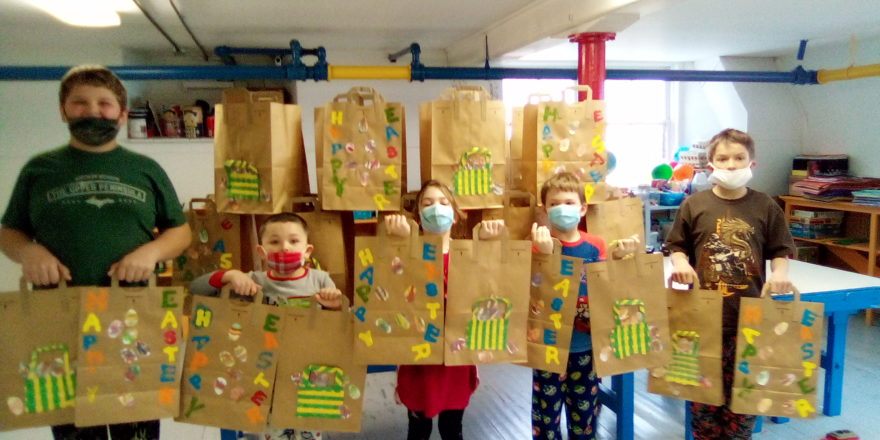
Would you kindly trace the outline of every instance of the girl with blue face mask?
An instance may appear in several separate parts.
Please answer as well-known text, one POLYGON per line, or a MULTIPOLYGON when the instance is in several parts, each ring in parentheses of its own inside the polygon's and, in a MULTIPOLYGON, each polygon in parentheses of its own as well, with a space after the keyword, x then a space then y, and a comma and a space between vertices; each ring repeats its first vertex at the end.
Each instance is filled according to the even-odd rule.
MULTIPOLYGON (((476 366, 414 365, 403 365, 398 368, 398 378, 395 396, 398 403, 406 406, 409 421, 407 438, 428 440, 433 428, 433 418, 438 417, 438 428, 442 439, 462 439, 462 419, 464 411, 479 382, 476 366)), ((448 264, 448 252, 453 226, 459 219, 457 206, 450 190, 439 182, 431 180, 425 182, 416 199, 416 216, 426 235, 441 235, 444 260, 444 297, 448 264)), ((398 214, 385 216, 385 225, 389 235, 410 236, 410 227, 406 217, 398 214)), ((503 226, 503 220, 481 222, 480 239, 488 239, 499 235, 503 226)))

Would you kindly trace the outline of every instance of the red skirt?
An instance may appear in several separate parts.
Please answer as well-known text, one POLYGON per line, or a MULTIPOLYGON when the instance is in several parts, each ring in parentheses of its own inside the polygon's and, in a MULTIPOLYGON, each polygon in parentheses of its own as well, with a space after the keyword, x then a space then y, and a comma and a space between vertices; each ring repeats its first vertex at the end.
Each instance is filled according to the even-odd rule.
POLYGON ((476 366, 471 365, 461 366, 429 365, 403 365, 398 367, 397 386, 397 393, 402 403, 410 410, 424 413, 426 417, 433 418, 442 411, 453 409, 466 409, 471 396, 479 384, 479 379, 476 366))

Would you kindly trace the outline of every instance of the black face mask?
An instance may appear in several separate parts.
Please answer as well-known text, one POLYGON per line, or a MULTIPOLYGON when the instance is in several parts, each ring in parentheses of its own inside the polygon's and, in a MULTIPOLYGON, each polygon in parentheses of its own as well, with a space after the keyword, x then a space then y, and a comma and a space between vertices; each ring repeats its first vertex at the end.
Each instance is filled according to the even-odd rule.
POLYGON ((118 119, 108 119, 93 117, 71 118, 68 123, 70 133, 77 140, 87 145, 94 147, 98 147, 107 143, 114 139, 119 132, 118 119))

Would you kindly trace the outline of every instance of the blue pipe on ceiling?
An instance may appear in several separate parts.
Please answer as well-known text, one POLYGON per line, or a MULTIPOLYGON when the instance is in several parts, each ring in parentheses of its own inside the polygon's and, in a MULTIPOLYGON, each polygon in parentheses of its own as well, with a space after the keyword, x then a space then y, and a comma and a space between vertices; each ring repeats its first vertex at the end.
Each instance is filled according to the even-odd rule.
MULTIPOLYGON (((327 65, 320 66, 291 65, 277 66, 247 66, 237 65, 213 66, 109 66, 122 80, 236 80, 279 79, 295 81, 316 80, 327 80, 327 65)), ((808 71, 800 67, 788 72, 756 71, 654 70, 628 69, 608 69, 605 77, 610 80, 655 80, 693 82, 739 82, 809 84, 818 84, 816 71, 808 71)), ((576 69, 495 68, 433 67, 420 66, 412 68, 412 81, 437 80, 495 80, 509 78, 538 79, 577 79, 576 69)), ((33 80, 59 80, 70 66, 0 66, 0 80, 10 81, 33 80)))

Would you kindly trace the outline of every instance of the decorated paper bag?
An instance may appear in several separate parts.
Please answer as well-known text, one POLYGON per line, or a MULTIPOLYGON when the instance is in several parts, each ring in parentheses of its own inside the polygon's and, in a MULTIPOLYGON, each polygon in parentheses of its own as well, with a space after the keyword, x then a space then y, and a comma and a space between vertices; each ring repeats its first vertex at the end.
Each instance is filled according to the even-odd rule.
POLYGON ((381 211, 400 210, 400 198, 405 189, 406 175, 405 115, 403 104, 385 102, 384 97, 369 87, 355 87, 345 94, 338 95, 321 110, 316 110, 316 156, 320 169, 318 186, 323 209, 351 211, 358 210, 381 211))
POLYGON ((795 288, 794 301, 774 301, 767 295, 763 298, 741 298, 737 340, 736 367, 730 407, 736 413, 784 417, 815 418, 819 367, 821 359, 824 317, 824 303, 801 302, 799 293, 795 288))
POLYGON ((354 356, 357 364, 441 364, 443 360, 444 297, 442 248, 440 237, 418 236, 419 227, 415 222, 409 221, 412 235, 408 237, 389 236, 385 234, 384 222, 380 219, 378 236, 360 236, 355 238, 355 294, 354 303, 355 325, 354 356))
POLYGON ((196 198, 189 201, 189 208, 185 213, 192 232, 191 245, 181 255, 174 259, 173 284, 187 284, 200 275, 222 269, 241 268, 240 219, 239 215, 219 213, 215 203, 210 197, 206 198, 196 198))
POLYGON ((215 192, 219 211, 233 213, 269 214, 280 212, 287 206, 291 197, 308 193, 308 179, 301 123, 301 107, 285 103, 281 91, 251 91, 241 88, 224 90, 223 103, 215 106, 215 192))
POLYGON ((633 258, 590 263, 586 265, 594 361, 594 368, 600 377, 615 375, 668 364, 671 359, 670 340, 667 313, 667 304, 663 276, 662 254, 647 254, 636 252, 633 258))
POLYGON ((648 392, 717 406, 724 405, 721 356, 721 322, 722 298, 717 291, 704 290, 700 289, 686 290, 667 289, 669 328, 671 339, 672 360, 668 364, 651 369, 648 380, 648 392))
POLYGON ((0 431, 29 427, 56 425, 73 423, 75 404, 79 297, 77 288, 60 287, 56 289, 29 291, 23 280, 20 291, 0 293, 0 331, 3 335, 4 343, 0 345, 0 393, 6 404, 0 412, 0 431))
POLYGON ((561 374, 566 372, 574 320, 576 313, 582 263, 581 259, 560 255, 560 246, 557 242, 553 254, 532 254, 529 309, 527 338, 528 344, 528 361, 525 365, 529 367, 561 374))
POLYGON ((421 180, 435 179, 449 187, 453 192, 460 209, 478 209, 502 206, 503 195, 507 188, 507 144, 505 132, 505 110, 501 100, 492 100, 486 90, 478 86, 461 86, 444 91, 440 99, 420 104, 421 180))
POLYGON ((607 154, 604 141, 605 130, 604 113, 604 102, 592 100, 591 92, 587 86, 580 86, 588 91, 587 100, 578 102, 552 101, 542 101, 526 105, 523 110, 522 141, 523 184, 526 190, 535 194, 539 194, 544 181, 561 172, 572 172, 585 184, 585 192, 590 192, 590 184, 603 181, 607 172, 607 154))
POLYGON ((230 298, 229 287, 224 287, 219 297, 193 296, 193 314, 191 318, 184 367, 180 416, 175 419, 181 422, 212 426, 251 432, 262 432, 266 425, 271 406, 282 324, 283 310, 277 307, 263 304, 261 292, 252 299, 235 296, 230 298))
MULTIPOLYGON (((527 362, 526 336, 527 324, 527 309, 530 298, 529 286, 531 257, 531 241, 511 240, 505 235, 501 240, 455 240, 450 243, 449 256, 448 294, 446 308, 446 326, 445 365, 469 365, 490 363, 527 362)), ((474 237, 478 237, 479 224, 473 231, 474 237)))
POLYGON ((275 428, 292 428, 306 430, 354 432, 360 432, 364 389, 366 377, 366 366, 355 364, 352 347, 354 337, 353 318, 346 300, 342 311, 323 310, 313 307, 285 307, 285 327, 283 335, 283 349, 279 353, 278 377, 272 407, 271 426, 275 428))
POLYGON ((628 197, 615 199, 589 204, 586 216, 587 228, 590 233, 599 236, 609 243, 615 240, 627 238, 637 235, 643 246, 645 242, 644 215, 641 198, 635 197, 628 197))
POLYGON ((177 416, 180 405, 180 384, 183 349, 182 309, 184 297, 182 287, 157 287, 153 277, 148 287, 120 287, 114 277, 111 287, 80 287, 80 335, 75 422, 77 426, 86 426, 144 421, 177 416))

